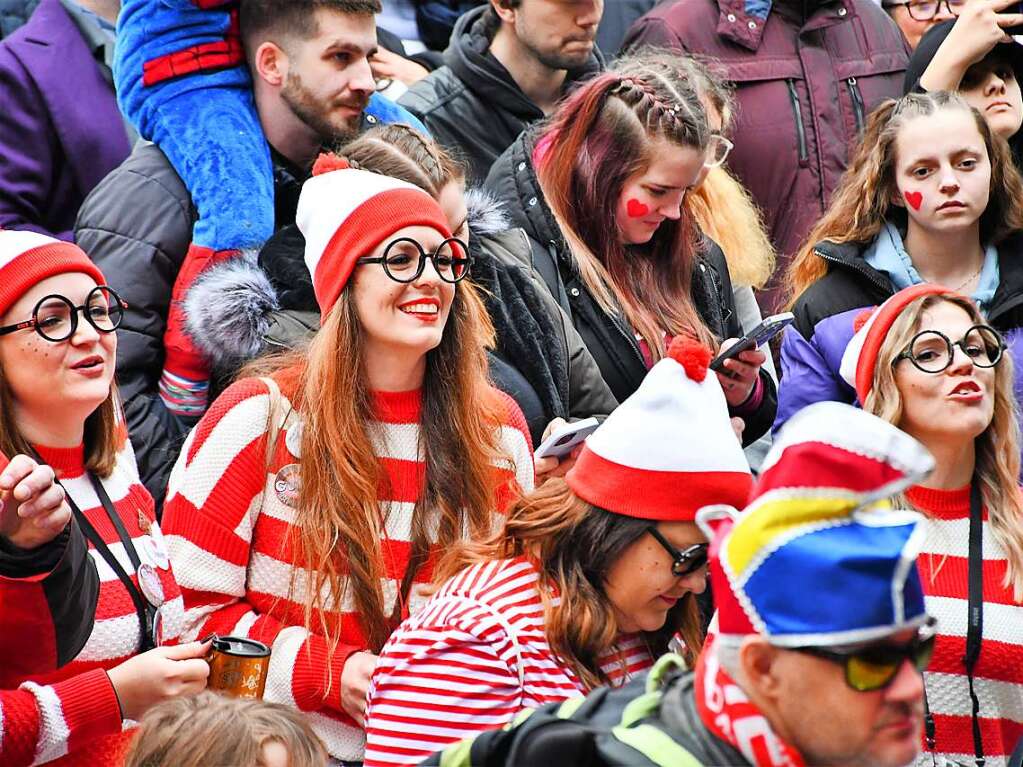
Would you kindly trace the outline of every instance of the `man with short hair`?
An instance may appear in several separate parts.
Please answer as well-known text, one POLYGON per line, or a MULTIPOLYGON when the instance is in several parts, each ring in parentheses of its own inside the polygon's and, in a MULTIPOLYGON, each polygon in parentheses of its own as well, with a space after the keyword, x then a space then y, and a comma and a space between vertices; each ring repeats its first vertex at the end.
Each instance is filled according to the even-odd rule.
POLYGON ((901 767, 912 763, 919 753, 924 719, 923 673, 934 649, 935 622, 925 613, 923 591, 915 561, 923 539, 922 517, 914 512, 893 510, 887 498, 922 480, 933 468, 934 460, 918 442, 881 419, 845 404, 824 401, 808 407, 788 422, 765 460, 752 500, 742 514, 726 506, 705 507, 696 520, 709 539, 710 570, 718 619, 691 672, 678 656, 664 656, 645 679, 536 710, 507 730, 489 732, 450 747, 422 764, 449 767, 509 764, 633 765, 735 767, 901 767))
MULTIPOLYGON (((129 305, 119 331, 118 378, 131 437, 144 483, 160 504, 170 469, 190 423, 171 414, 157 393, 164 357, 164 333, 173 286, 191 242, 197 213, 185 185, 157 145, 143 143, 90 194, 83 205, 75 228, 78 242, 109 277, 112 286, 129 305)), ((368 59, 376 49, 374 14, 379 8, 379 0, 242 0, 240 11, 241 38, 252 79, 258 121, 269 144, 273 166, 275 230, 294 222, 300 188, 321 148, 354 137, 365 126, 381 122, 416 122, 405 110, 376 96, 368 59)))
POLYGON ((494 161, 528 125, 548 115, 569 87, 601 70, 604 62, 594 43, 605 0, 490 0, 490 4, 464 14, 457 22, 442 66, 414 85, 398 102, 422 120, 440 143, 462 155, 468 161, 471 178, 483 180, 494 161))

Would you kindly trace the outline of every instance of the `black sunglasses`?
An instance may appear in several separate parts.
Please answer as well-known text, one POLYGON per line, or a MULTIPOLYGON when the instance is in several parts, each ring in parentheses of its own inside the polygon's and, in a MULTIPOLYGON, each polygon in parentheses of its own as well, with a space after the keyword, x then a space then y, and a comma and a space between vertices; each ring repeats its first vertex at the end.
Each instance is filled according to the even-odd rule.
POLYGON ((841 652, 819 647, 807 647, 789 648, 795 651, 816 656, 844 666, 846 684, 854 690, 862 692, 874 691, 884 688, 892 682, 904 662, 908 660, 919 673, 927 669, 932 657, 937 633, 935 618, 929 617, 914 639, 902 645, 876 644, 853 650, 841 652))
POLYGON ((420 278, 424 270, 427 257, 431 260, 436 271, 442 280, 449 283, 457 283, 469 274, 471 263, 467 244, 458 238, 449 238, 440 243, 434 252, 428 254, 418 242, 410 238, 399 238, 388 243, 381 257, 362 257, 355 262, 360 265, 381 263, 388 278, 401 283, 410 283, 420 278))
POLYGON ((109 286, 97 286, 90 291, 83 306, 76 306, 69 298, 56 294, 45 296, 36 304, 31 318, 8 326, 0 327, 0 336, 6 335, 26 329, 33 329, 43 338, 52 342, 63 342, 73 337, 79 326, 79 312, 96 331, 109 334, 118 328, 123 318, 123 312, 128 306, 109 286))
POLYGON ((659 532, 655 526, 651 525, 647 528, 650 533, 658 542, 672 557, 672 574, 677 577, 683 577, 696 571, 708 563, 708 544, 695 544, 681 551, 674 546, 659 532))

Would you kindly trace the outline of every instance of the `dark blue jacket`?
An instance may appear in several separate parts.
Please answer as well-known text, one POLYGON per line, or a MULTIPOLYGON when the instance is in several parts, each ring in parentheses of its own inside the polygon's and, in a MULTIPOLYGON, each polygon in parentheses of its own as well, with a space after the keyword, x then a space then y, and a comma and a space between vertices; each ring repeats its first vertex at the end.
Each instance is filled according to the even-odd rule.
MULTIPOLYGON (((837 244, 825 241, 817 244, 815 250, 827 261, 828 273, 806 289, 792 307, 796 320, 785 332, 781 347, 781 382, 779 386, 777 415, 773 428, 775 432, 796 412, 814 402, 829 400, 858 404, 854 389, 841 378, 839 371, 842 356, 854 333, 853 324, 857 316, 866 309, 879 305, 896 291, 886 273, 873 269, 862 256, 870 243, 837 244)), ((1000 281, 987 313, 987 321, 1005 336, 1016 366, 1015 394, 1018 402, 1023 391, 1023 234, 1017 234, 998 245, 1000 281)))

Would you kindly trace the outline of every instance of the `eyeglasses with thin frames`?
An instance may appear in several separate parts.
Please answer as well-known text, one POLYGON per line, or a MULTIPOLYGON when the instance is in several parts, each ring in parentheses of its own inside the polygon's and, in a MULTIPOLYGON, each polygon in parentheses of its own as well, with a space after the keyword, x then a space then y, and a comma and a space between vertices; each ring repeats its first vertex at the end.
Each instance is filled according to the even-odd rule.
POLYGON ((900 3, 885 3, 892 6, 905 5, 911 18, 917 21, 929 21, 934 19, 940 11, 940 7, 943 3, 951 16, 958 17, 968 0, 921 0, 917 2, 911 1, 900 3))
POLYGON ((708 544, 695 544, 681 551, 669 542, 654 525, 647 527, 649 532, 668 553, 672 558, 672 572, 675 577, 684 577, 698 570, 708 563, 708 544))
POLYGON ((123 311, 129 307, 109 286, 97 286, 90 291, 83 306, 76 306, 70 299, 58 294, 46 295, 35 305, 31 318, 8 326, 0 327, 0 337, 23 330, 32 329, 45 340, 55 343, 66 341, 74 336, 79 326, 79 312, 96 331, 104 334, 113 332, 118 328, 123 318, 123 311))

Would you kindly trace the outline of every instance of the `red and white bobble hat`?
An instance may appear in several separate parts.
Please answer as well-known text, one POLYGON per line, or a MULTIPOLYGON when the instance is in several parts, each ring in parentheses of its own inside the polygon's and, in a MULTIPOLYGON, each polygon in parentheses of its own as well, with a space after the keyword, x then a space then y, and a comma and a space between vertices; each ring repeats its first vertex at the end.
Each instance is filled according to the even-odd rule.
POLYGON ((700 343, 676 337, 669 348, 668 355, 651 369, 637 391, 618 407, 588 439, 574 467, 566 474, 566 481, 578 497, 597 507, 621 515, 659 521, 692 521, 700 507, 722 503, 744 506, 753 486, 749 465, 730 423, 727 403, 716 375, 707 373, 712 352, 700 343))
POLYGON ((93 278, 99 286, 105 284, 105 278, 99 269, 78 245, 35 232, 15 230, 0 230, 0 317, 31 288, 43 280, 60 274, 71 273, 84 273, 93 278))
MULTIPOLYGON (((891 327, 910 303, 923 296, 939 294, 946 295, 954 294, 948 288, 932 283, 923 283, 900 290, 871 312, 848 344, 842 358, 839 371, 842 378, 855 388, 859 402, 863 403, 873 386, 873 381, 880 349, 891 327)), ((857 323, 866 316, 862 314, 857 323)))
POLYGON ((342 158, 322 154, 313 168, 313 176, 303 184, 295 220, 306 240, 305 261, 312 277, 314 290, 322 315, 326 315, 338 299, 353 271, 357 260, 368 255, 382 242, 400 229, 411 226, 433 227, 446 238, 451 237, 448 223, 438 203, 424 190, 411 184, 380 174, 350 168, 342 158))

